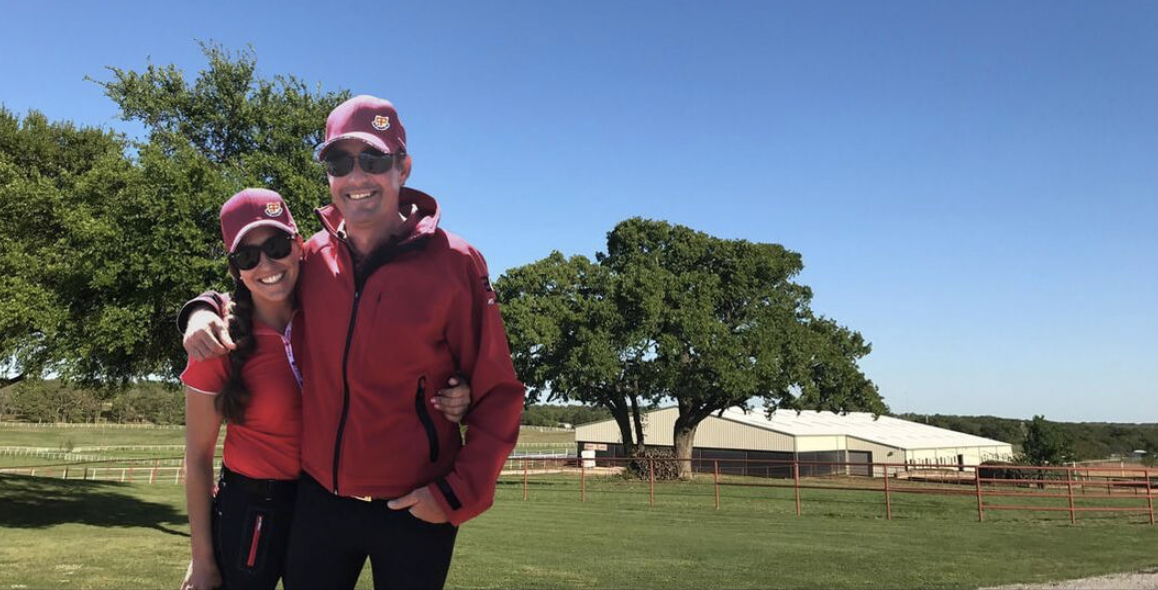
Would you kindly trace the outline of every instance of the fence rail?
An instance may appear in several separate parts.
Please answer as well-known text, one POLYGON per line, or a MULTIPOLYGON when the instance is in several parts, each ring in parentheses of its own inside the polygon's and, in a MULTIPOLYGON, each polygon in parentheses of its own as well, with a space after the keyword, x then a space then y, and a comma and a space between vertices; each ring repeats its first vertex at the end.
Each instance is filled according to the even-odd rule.
POLYGON ((46 422, 6 422, 0 422, 0 427, 23 428, 72 428, 105 429, 184 429, 184 425, 160 425, 148 423, 68 423, 46 422))
POLYGON ((1076 524, 1079 514, 1096 512, 1145 514, 1150 525, 1154 525, 1155 480, 1158 470, 1084 467, 996 466, 968 466, 971 476, 957 464, 868 463, 788 460, 637 458, 547 459, 525 458, 520 462, 523 473, 523 500, 530 498, 529 475, 578 471, 580 478, 579 501, 586 502, 588 473, 610 468, 620 470, 630 465, 648 474, 649 502, 654 504, 656 492, 656 466, 668 462, 690 463, 693 470, 712 473, 715 508, 720 509, 722 487, 792 488, 796 515, 802 515, 802 490, 825 490, 880 494, 886 519, 891 520, 893 515, 892 498, 894 494, 918 494, 975 496, 978 520, 984 523, 986 511, 1068 512, 1071 524, 1076 524), (1065 505, 996 504, 985 500, 1003 497, 1030 497, 1066 501, 1065 505), (749 475, 747 481, 732 481, 720 478, 729 471, 747 474, 764 469, 765 473, 786 474, 783 478, 767 477, 768 482, 757 482, 749 475), (1138 502, 1131 506, 1078 506, 1075 502, 1107 499, 1138 502), (823 482, 837 476, 869 482, 880 481, 879 485, 842 485, 823 482), (961 474, 929 485, 928 477, 912 478, 936 471, 961 474), (1016 475, 1011 477, 982 476, 985 471, 1016 475), (802 467, 814 474, 828 474, 806 478, 801 475, 802 467), (1036 487, 1039 491, 1024 491, 1025 487, 1036 487), (791 482, 775 483, 778 479, 791 482), (1021 477, 1028 473, 1036 477, 1021 477))
MULTIPOLYGON (((649 503, 655 504, 658 466, 672 469, 671 462, 690 462, 693 470, 712 475, 714 508, 720 509, 723 489, 730 487, 792 489, 796 515, 802 515, 805 491, 820 490, 880 495, 885 519, 892 520, 894 494, 925 494, 974 497, 978 521, 984 522, 988 511, 1065 512, 1073 525, 1083 513, 1120 513, 1145 515, 1150 525, 1155 525, 1154 504, 1157 470, 1142 468, 1128 470, 1112 467, 969 466, 966 472, 957 464, 915 466, 901 463, 871 463, 782 460, 575 457, 567 454, 512 454, 506 462, 500 476, 522 475, 522 499, 529 500, 531 475, 564 474, 579 475, 579 502, 587 502, 587 477, 615 473, 629 467, 638 472, 647 473, 649 503), (755 477, 743 474, 744 480, 727 479, 730 472, 747 474, 754 471, 775 474, 782 477, 755 477), (1055 504, 1026 504, 1025 498, 1059 502, 1055 504), (929 472, 938 471, 947 476, 930 481, 929 472), (1101 500, 1117 500, 1118 504, 1089 504, 1101 500), (815 474, 811 477, 802 476, 802 471, 815 474)), ((185 466, 166 466, 161 463, 167 458, 131 466, 83 465, 60 465, 0 468, 0 473, 99 481, 156 482, 183 483, 185 466)))

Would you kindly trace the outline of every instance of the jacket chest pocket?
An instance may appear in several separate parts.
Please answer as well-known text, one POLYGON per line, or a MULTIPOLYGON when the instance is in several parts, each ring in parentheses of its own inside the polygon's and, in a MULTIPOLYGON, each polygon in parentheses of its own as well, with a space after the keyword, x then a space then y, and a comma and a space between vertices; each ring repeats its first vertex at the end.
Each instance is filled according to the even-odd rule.
POLYGON ((424 376, 419 378, 417 385, 415 396, 415 410, 424 430, 428 442, 429 454, 429 459, 431 463, 437 462, 439 455, 440 449, 438 433, 425 401, 426 377, 424 376))
POLYGON ((438 343, 442 340, 443 322, 437 320, 429 306, 419 301, 413 301, 409 293, 397 291, 379 292, 374 297, 372 315, 368 313, 365 340, 369 345, 365 350, 381 359, 386 359, 393 367, 426 366, 438 343))

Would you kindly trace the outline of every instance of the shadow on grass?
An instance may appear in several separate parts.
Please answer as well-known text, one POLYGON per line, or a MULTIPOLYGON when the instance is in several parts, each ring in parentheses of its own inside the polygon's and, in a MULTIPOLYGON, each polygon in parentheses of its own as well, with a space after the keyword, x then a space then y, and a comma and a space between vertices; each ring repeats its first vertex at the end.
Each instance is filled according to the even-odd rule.
POLYGON ((0 528, 43 528, 59 524, 74 523, 105 527, 138 527, 149 528, 173 535, 188 537, 188 533, 166 527, 166 525, 185 525, 187 518, 169 505, 143 500, 124 493, 124 485, 110 482, 74 481, 7 475, 0 475, 0 528))

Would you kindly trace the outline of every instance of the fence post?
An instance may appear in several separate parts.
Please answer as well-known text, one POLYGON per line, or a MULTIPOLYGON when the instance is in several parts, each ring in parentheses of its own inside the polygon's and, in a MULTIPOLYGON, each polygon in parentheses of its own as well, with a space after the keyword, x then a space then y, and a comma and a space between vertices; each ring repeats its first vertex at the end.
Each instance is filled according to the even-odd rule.
POLYGON ((523 468, 523 499, 525 502, 528 498, 528 479, 527 462, 524 458, 523 463, 524 470, 523 468))
POLYGON ((981 466, 979 465, 975 467, 975 482, 977 505, 979 522, 984 522, 983 498, 980 474, 981 474, 981 466))
POLYGON ((884 490, 886 506, 886 519, 891 521, 891 499, 888 468, 886 464, 884 468, 884 490))
POLYGON ((63 479, 67 480, 68 478, 69 468, 66 466, 62 476, 62 480, 63 479))
POLYGON ((1151 474, 1149 470, 1146 470, 1145 472, 1149 519, 1150 525, 1154 525, 1155 523, 1153 501, 1153 496, 1151 482, 1151 474))
POLYGON ((133 468, 132 466, 128 467, 128 476, 127 481, 132 482, 133 468))
POLYGON ((649 458, 649 503, 654 505, 654 487, 655 483, 654 464, 654 458, 649 458))
POLYGON ((800 517, 801 513, 800 488, 799 463, 798 458, 794 455, 793 464, 794 489, 795 505, 796 515, 800 517))
POLYGON ((581 456, 580 458, 581 474, 581 502, 585 502, 586 492, 585 462, 581 456))
POLYGON ((49 466, 49 468, 46 468, 44 477, 49 478, 50 478, 52 474, 52 470, 49 466))
POLYGON ((1076 516, 1073 487, 1073 474, 1071 468, 1067 468, 1066 471, 1067 481, 1068 499, 1071 524, 1076 524, 1076 516))
POLYGON ((88 480, 88 467, 85 467, 84 469, 83 476, 83 480, 88 480))
POLYGON ((719 510, 720 506, 719 483, 719 472, 718 459, 714 461, 714 477, 715 499, 715 509, 719 510))
POLYGON ((154 485, 155 481, 157 472, 157 467, 155 463, 151 471, 150 479, 149 483, 154 485))

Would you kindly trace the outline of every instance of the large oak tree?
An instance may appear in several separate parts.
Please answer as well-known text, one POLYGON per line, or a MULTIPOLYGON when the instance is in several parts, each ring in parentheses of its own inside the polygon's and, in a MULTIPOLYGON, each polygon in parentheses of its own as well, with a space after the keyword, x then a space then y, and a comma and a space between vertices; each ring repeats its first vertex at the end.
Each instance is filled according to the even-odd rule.
POLYGON ((110 67, 110 79, 97 82, 120 108, 122 118, 142 124, 146 136, 136 142, 109 131, 50 121, 36 112, 21 117, 0 108, 0 309, 0 353, 8 383, 50 374, 84 383, 117 385, 142 376, 174 378, 185 361, 172 320, 180 303, 208 287, 225 288, 227 282, 216 214, 228 195, 247 186, 265 186, 281 192, 306 231, 319 225, 308 212, 326 199, 325 175, 312 156, 329 111, 347 97, 346 92, 321 92, 290 76, 259 77, 251 50, 233 54, 217 46, 204 45, 207 67, 190 80, 177 67, 150 65, 141 72, 110 67))
POLYGON ((639 401, 673 400, 680 409, 673 434, 682 476, 690 476, 692 447, 697 426, 711 414, 733 407, 749 408, 752 400, 761 400, 768 411, 801 409, 887 411, 878 390, 856 365, 872 349, 860 334, 811 311, 811 289, 793 281, 803 268, 800 255, 777 245, 722 239, 666 222, 633 218, 620 223, 608 235, 607 252, 596 255, 596 264, 581 255, 568 259, 557 253, 535 263, 510 271, 497 282, 520 375, 535 392, 602 405, 613 412, 626 444, 643 444, 641 427, 632 438, 628 417, 639 401))

